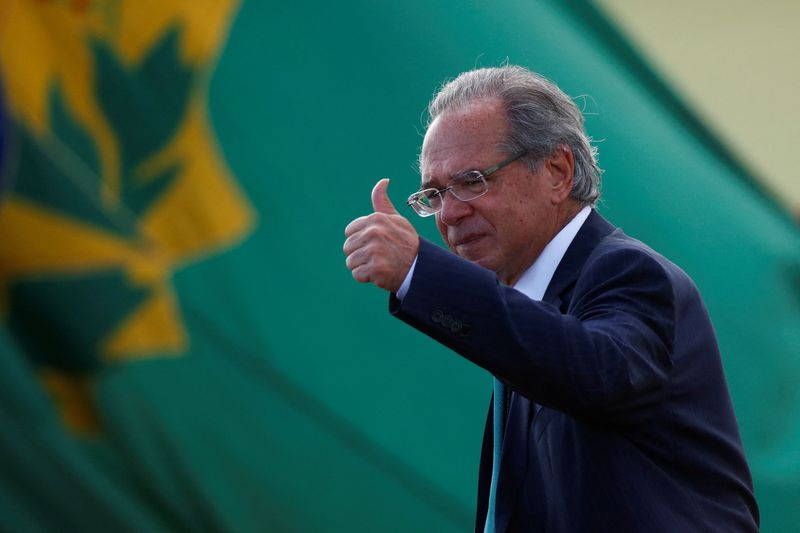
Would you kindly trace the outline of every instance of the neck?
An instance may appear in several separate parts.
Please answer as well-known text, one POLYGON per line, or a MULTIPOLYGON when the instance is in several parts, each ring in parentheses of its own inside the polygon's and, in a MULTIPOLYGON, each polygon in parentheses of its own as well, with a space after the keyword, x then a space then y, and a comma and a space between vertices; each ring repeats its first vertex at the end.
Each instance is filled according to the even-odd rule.
POLYGON ((553 221, 552 230, 547 238, 546 242, 540 243, 539 249, 535 251, 532 258, 519 268, 512 273, 503 275, 498 271, 498 278, 506 285, 513 286, 522 276, 536 261, 544 249, 555 237, 562 229, 568 225, 583 208, 581 203, 571 199, 567 199, 559 208, 556 212, 553 221))
POLYGON ((560 222, 557 231, 551 236, 551 240, 556 235, 575 218, 576 215, 582 210, 584 206, 580 203, 571 199, 568 203, 571 205, 565 207, 563 213, 560 217, 560 222))

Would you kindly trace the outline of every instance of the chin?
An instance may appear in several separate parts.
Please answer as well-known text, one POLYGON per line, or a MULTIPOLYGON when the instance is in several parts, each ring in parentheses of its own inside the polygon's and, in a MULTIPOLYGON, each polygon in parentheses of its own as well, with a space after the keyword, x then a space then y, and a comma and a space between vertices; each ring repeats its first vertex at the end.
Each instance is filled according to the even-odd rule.
POLYGON ((472 258, 464 257, 471 262, 481 267, 485 268, 489 270, 495 271, 496 265, 492 258, 482 257, 472 258))
POLYGON ((457 247, 450 248, 455 254, 471 262, 479 265, 485 268, 489 268, 489 266, 493 261, 493 257, 489 250, 481 249, 484 247, 465 247, 457 247))

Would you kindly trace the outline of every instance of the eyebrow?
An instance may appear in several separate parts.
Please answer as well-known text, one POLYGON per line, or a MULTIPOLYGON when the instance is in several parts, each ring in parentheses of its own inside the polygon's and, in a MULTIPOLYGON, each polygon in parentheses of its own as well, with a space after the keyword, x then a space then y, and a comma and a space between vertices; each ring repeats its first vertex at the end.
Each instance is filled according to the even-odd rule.
POLYGON ((420 190, 422 190, 430 188, 439 188, 434 186, 434 182, 432 180, 428 180, 421 183, 420 190))
MULTIPOLYGON (((475 168, 466 169, 461 171, 450 174, 448 182, 454 179, 464 175, 470 172, 477 171, 481 171, 475 168)), ((434 180, 427 180, 421 183, 420 190, 423 190, 429 188, 440 189, 434 185, 434 180)))

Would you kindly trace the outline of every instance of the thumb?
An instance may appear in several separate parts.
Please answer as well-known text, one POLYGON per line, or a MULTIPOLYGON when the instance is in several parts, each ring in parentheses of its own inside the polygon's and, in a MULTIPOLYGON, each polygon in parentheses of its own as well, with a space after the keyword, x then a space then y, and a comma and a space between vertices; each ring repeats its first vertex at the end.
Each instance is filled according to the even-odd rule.
POLYGON ((371 196, 372 204, 374 211, 386 214, 398 214, 398 213, 388 196, 387 191, 390 179, 384 178, 377 182, 372 191, 371 196))

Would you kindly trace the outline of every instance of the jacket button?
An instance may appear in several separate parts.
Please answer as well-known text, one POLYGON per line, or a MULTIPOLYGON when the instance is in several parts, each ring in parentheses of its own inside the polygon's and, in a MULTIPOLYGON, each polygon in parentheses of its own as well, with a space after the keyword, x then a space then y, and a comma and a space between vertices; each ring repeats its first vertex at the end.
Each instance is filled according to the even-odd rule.
POLYGON ((444 313, 440 310, 436 310, 432 313, 431 318, 431 320, 435 323, 441 323, 444 317, 444 313))

